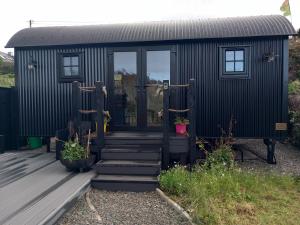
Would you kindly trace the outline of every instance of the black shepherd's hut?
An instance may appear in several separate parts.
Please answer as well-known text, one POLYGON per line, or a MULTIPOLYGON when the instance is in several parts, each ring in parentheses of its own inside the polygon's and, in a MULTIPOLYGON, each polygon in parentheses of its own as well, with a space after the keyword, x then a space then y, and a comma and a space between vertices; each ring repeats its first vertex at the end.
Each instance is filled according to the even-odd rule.
MULTIPOLYGON (((15 70, 17 79, 16 84, 18 91, 20 136, 54 136, 56 131, 65 127, 72 114, 72 81, 78 81, 92 87, 96 81, 103 81, 108 91, 106 106, 112 115, 110 131, 126 131, 139 132, 160 130, 162 123, 157 113, 163 108, 163 100, 160 90, 163 80, 170 80, 170 86, 178 84, 187 84, 192 77, 195 84, 195 122, 196 136, 209 138, 220 137, 220 127, 227 129, 231 115, 237 122, 233 135, 238 138, 259 138, 267 140, 276 140, 285 136, 288 117, 288 38, 296 33, 291 23, 284 17, 276 15, 231 18, 199 19, 188 20, 79 26, 43 27, 28 28, 17 32, 9 41, 5 47, 15 48, 15 70)), ((187 109, 186 93, 183 89, 170 91, 170 108, 179 109, 187 109)), ((171 122, 174 115, 170 113, 171 122)))

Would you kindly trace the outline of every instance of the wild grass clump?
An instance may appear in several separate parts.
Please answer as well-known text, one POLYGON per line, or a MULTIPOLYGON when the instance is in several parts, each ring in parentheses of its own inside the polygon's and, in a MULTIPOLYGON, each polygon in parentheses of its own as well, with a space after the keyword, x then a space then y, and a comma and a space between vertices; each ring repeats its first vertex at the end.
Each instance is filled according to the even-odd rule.
POLYGON ((300 181, 290 176, 282 176, 274 174, 267 174, 248 171, 243 171, 234 164, 233 158, 233 154, 229 146, 220 146, 222 147, 209 154, 207 161, 202 165, 195 166, 191 172, 182 166, 177 166, 163 173, 160 177, 160 182, 161 188, 169 194, 185 208, 191 215, 195 223, 200 224, 285 224, 299 224, 298 219, 300 215, 300 181))

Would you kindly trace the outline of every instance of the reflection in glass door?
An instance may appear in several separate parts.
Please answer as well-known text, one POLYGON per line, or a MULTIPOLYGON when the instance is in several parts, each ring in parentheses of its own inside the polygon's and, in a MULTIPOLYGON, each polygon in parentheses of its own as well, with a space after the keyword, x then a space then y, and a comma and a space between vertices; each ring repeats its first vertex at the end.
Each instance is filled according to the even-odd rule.
POLYGON ((115 126, 137 127, 137 98, 136 94, 137 80, 137 52, 113 52, 113 70, 114 71, 113 78, 114 89, 113 94, 113 112, 112 119, 115 126))
POLYGON ((162 122, 157 113, 162 110, 163 106, 163 90, 162 88, 163 80, 170 80, 170 53, 169 49, 164 51, 146 51, 146 72, 147 102, 147 127, 160 127, 162 124, 162 122))

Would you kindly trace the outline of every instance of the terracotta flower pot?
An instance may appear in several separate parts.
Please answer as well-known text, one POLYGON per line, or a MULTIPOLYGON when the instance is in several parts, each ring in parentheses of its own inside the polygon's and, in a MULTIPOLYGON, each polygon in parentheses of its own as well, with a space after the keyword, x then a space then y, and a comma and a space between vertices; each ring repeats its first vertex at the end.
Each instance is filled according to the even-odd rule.
POLYGON ((187 133, 187 125, 185 124, 176 124, 176 132, 177 134, 181 134, 182 135, 187 133))

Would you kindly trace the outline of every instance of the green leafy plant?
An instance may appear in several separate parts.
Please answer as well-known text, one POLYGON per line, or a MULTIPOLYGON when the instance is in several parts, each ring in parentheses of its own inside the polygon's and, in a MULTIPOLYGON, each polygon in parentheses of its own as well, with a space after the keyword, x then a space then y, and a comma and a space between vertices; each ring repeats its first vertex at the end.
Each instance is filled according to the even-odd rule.
POLYGON ((183 117, 176 117, 175 120, 174 124, 177 125, 188 125, 189 124, 189 120, 183 117))
POLYGON ((230 169, 234 168, 234 155, 232 150, 230 146, 226 145, 222 145, 224 146, 219 146, 219 148, 208 154, 204 167, 208 169, 215 169, 217 170, 230 169))
POLYGON ((290 82, 288 85, 288 90, 289 94, 300 94, 300 81, 298 80, 297 80, 290 82))
POLYGON ((74 141, 70 140, 64 143, 64 148, 62 152, 62 157, 64 160, 68 160, 72 161, 76 160, 80 160, 88 158, 88 156, 84 147, 80 145, 80 144, 77 137, 74 141))

